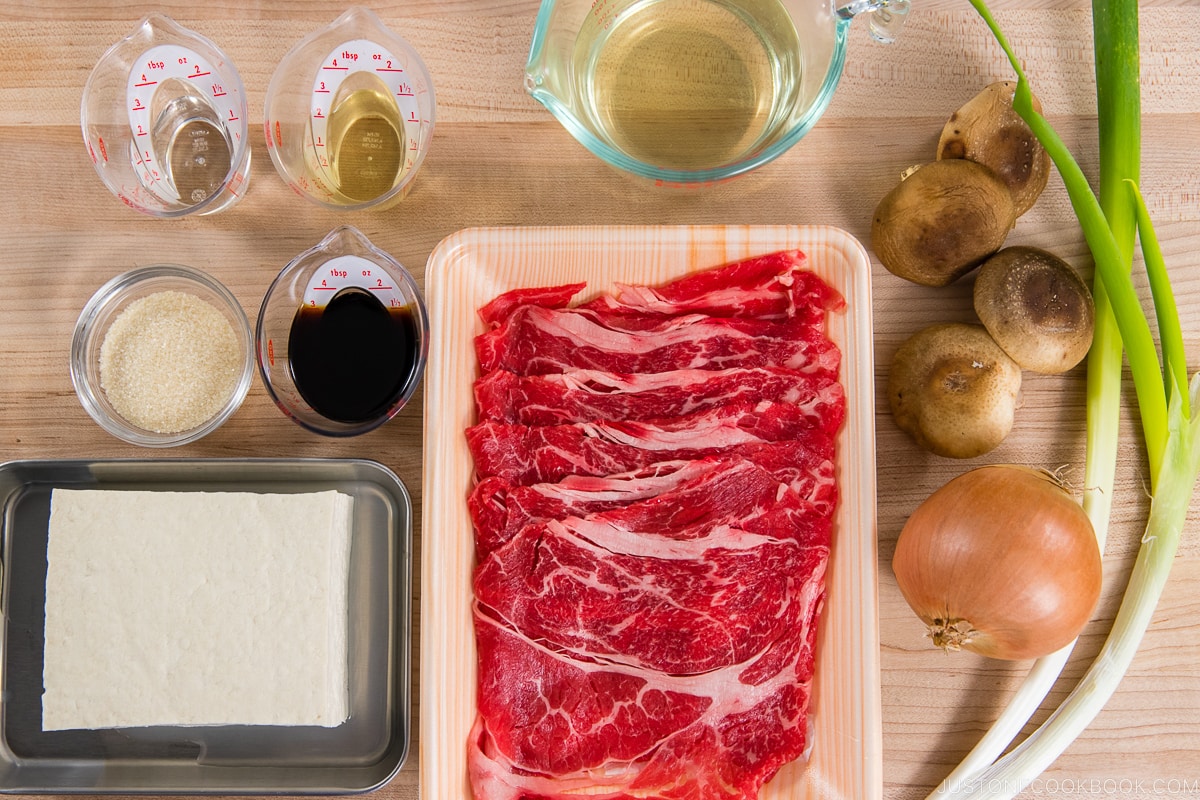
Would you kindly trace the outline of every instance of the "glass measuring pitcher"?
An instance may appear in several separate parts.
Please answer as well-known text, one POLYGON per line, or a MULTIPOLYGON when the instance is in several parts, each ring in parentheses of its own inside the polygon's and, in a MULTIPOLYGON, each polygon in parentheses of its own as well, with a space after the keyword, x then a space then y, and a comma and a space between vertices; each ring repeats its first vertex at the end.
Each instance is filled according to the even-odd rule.
POLYGON ((880 41, 891 41, 909 9, 907 0, 566 0, 542 0, 525 74, 525 88, 585 147, 611 165, 662 184, 696 186, 728 179, 773 160, 797 142, 816 122, 829 104, 842 72, 850 20, 861 13, 869 17, 872 35, 880 41))
POLYGON ((278 173, 296 192, 326 207, 348 210, 386 205, 405 196, 428 150, 434 127, 435 100, 432 79, 419 55, 408 42, 387 28, 370 10, 355 6, 341 15, 334 22, 298 43, 279 64, 268 86, 264 122, 268 150, 278 173))
POLYGON ((232 62, 211 41, 158 13, 145 17, 133 32, 110 47, 96 64, 84 88, 81 106, 82 133, 97 172, 107 187, 130 207, 161 218, 213 213, 229 207, 244 194, 249 178, 250 153, 244 84, 232 62))

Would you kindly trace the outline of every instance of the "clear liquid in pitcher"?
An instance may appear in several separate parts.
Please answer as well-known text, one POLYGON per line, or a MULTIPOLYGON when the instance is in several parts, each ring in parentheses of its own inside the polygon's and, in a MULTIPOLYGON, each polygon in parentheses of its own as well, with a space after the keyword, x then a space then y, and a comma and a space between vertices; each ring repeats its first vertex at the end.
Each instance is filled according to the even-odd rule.
POLYGON ((598 134, 630 157, 662 168, 685 170, 707 169, 736 161, 769 143, 784 125, 800 93, 801 63, 797 33, 790 17, 776 0, 746 0, 736 3, 713 0, 646 0, 630 4, 612 0, 599 0, 577 41, 573 66, 580 104, 598 134))

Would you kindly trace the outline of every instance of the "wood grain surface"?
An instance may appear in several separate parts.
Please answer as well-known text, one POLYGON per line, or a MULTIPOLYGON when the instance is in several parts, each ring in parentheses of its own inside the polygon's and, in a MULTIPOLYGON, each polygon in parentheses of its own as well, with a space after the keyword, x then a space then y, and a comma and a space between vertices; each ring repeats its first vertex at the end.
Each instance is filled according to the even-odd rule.
MULTIPOLYGON (((295 197, 275 173, 259 131, 265 90, 275 66, 293 43, 344 10, 329 2, 93 3, 45 0, 0 6, 0 279, 5 290, 0 318, 0 458, 350 456, 377 459, 400 474, 421 508, 422 396, 389 424, 360 438, 334 441, 306 433, 278 412, 257 380, 242 408, 223 428, 200 442, 167 453, 143 451, 109 437, 81 410, 68 376, 69 341, 77 314, 91 293, 113 275, 138 265, 173 261, 205 269, 229 286, 253 320, 268 284, 284 265, 339 224, 353 224, 423 280, 426 259, 439 241, 461 228, 484 225, 678 224, 825 224, 841 227, 867 243, 873 207, 908 166, 931 159, 938 132, 949 113, 992 80, 1011 77, 1000 52, 964 0, 917 0, 900 41, 890 46, 873 43, 862 25, 853 26, 844 79, 824 119, 795 149, 752 175, 706 191, 661 191, 618 174, 585 151, 522 90, 522 73, 538 3, 533 0, 419 0, 374 4, 381 18, 418 48, 435 78, 438 122, 430 153, 409 197, 388 211, 338 215, 295 197), (249 192, 237 206, 213 217, 164 221, 139 215, 107 192, 93 170, 79 131, 79 102, 88 73, 104 50, 155 9, 217 41, 237 65, 247 86, 254 137, 249 192)), ((944 481, 979 463, 1008 461, 1058 468, 1082 480, 1084 375, 1081 368, 1057 377, 1026 375, 1015 431, 997 451, 971 462, 956 462, 925 454, 897 430, 883 394, 890 358, 907 335, 932 322, 970 319, 971 278, 939 291, 905 284, 873 260, 884 792, 894 799, 925 797, 974 744, 1014 691, 1027 667, 934 650, 897 591, 889 566, 899 528, 916 505, 944 481)), ((1193 516, 1154 621, 1124 682, 1097 720, 1023 796, 1200 797, 1200 525, 1193 516)), ((1175 283, 1193 370, 1200 359, 1200 173, 1194 141, 1200 126, 1200 9, 1193 0, 1144 2, 1141 14, 1144 128, 1142 183, 1175 283)), ((993 9, 1022 57, 1051 120, 1094 179, 1097 163, 1090 10, 1086 0, 997 0, 993 9)), ((1120 431, 1122 443, 1102 598, 1064 675, 1034 721, 1043 720, 1098 651, 1119 603, 1147 512, 1146 471, 1130 387, 1120 431)), ((1052 249, 1090 278, 1092 263, 1057 174, 1036 208, 1020 219, 1009 241, 1052 249)), ((418 797, 417 741, 404 768, 378 796, 402 800, 418 797)), ((441 710, 413 707, 415 721, 441 710)))

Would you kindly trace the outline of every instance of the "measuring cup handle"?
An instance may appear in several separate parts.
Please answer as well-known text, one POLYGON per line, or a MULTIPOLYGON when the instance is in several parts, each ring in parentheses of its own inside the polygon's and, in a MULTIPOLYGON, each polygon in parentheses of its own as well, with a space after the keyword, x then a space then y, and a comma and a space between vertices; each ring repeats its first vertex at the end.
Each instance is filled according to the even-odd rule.
POLYGON ((879 42, 890 43, 895 42, 910 9, 910 0, 853 0, 837 8, 837 15, 846 20, 865 13, 868 19, 869 31, 872 37, 879 42))

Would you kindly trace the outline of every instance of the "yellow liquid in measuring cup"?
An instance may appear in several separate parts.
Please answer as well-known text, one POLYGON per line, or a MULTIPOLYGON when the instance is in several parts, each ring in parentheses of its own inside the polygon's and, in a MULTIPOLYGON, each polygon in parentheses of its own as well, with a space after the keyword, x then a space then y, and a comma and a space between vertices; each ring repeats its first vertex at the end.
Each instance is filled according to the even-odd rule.
POLYGON ((180 200, 186 204, 199 203, 221 189, 231 167, 233 148, 219 115, 206 98, 194 91, 186 82, 170 77, 157 88, 151 103, 152 142, 166 170, 166 177, 179 194, 180 200))
POLYGON ((651 0, 629 4, 611 0, 600 0, 576 42, 574 67, 581 104, 600 136, 631 157, 663 168, 689 170, 712 168, 741 159, 769 140, 795 104, 800 85, 801 69, 798 35, 787 13, 776 0, 745 0, 737 4, 707 0, 651 0))
POLYGON ((364 202, 375 199, 392 189, 402 177, 406 156, 404 123, 398 106, 387 87, 377 76, 366 72, 355 72, 340 87, 329 112, 327 127, 327 142, 330 174, 339 192, 351 199, 364 202))

